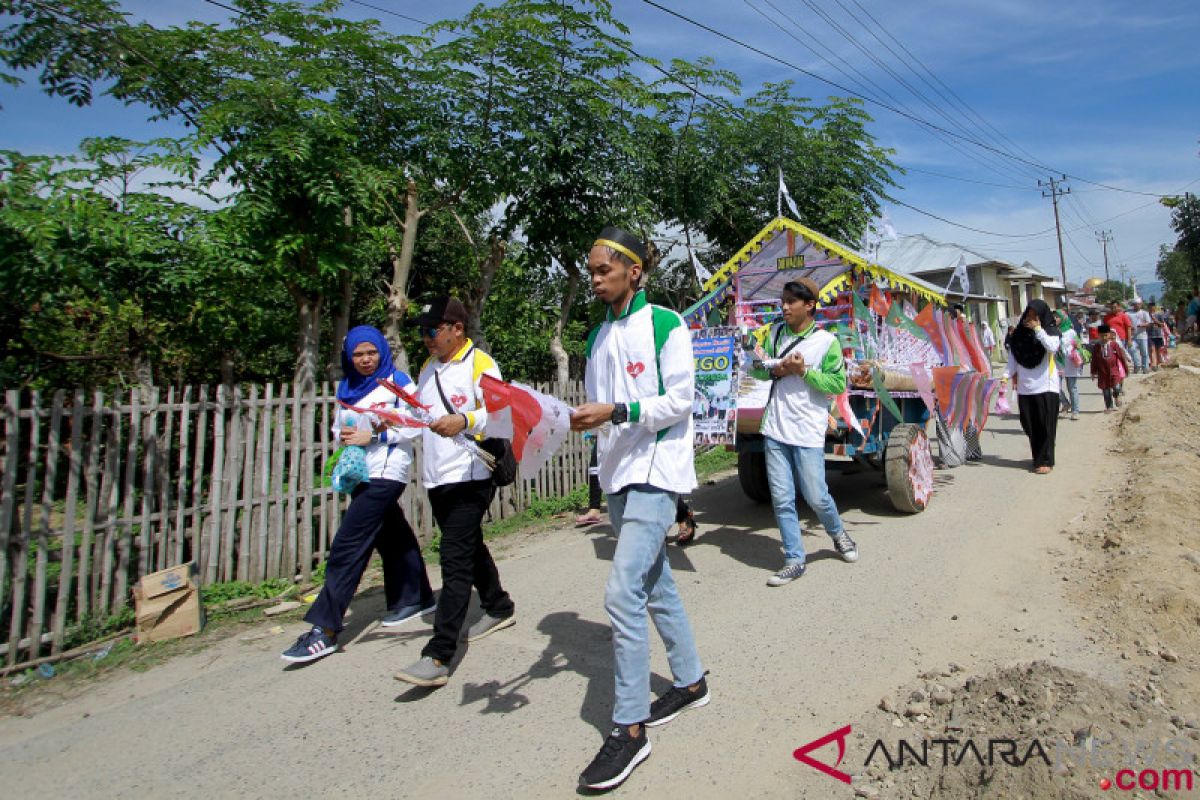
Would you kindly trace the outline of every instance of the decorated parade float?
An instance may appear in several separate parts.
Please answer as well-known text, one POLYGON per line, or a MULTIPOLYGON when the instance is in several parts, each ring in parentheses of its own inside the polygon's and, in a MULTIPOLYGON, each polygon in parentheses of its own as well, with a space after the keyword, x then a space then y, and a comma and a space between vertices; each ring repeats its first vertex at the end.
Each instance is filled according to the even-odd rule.
POLYGON ((705 295, 683 314, 693 333, 697 366, 696 431, 698 445, 726 444, 737 448, 739 478, 744 492, 757 502, 770 502, 760 425, 771 383, 751 376, 751 364, 762 357, 763 327, 779 317, 781 289, 788 282, 805 276, 821 287, 816 323, 838 336, 848 375, 847 391, 832 401, 825 450, 829 458, 882 471, 894 508, 910 514, 924 510, 933 494, 933 463, 928 422, 933 421, 943 467, 961 463, 976 445, 1000 382, 991 378, 989 363, 973 324, 947 307, 943 291, 919 279, 894 273, 858 252, 784 217, 772 221, 703 285, 705 295))

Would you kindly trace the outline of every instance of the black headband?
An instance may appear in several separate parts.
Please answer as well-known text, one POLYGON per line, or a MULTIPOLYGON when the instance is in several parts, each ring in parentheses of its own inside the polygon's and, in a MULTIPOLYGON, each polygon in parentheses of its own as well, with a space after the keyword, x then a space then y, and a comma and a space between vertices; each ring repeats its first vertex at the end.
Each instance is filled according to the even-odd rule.
POLYGON ((646 245, 637 237, 627 231, 614 226, 608 226, 602 230, 595 241, 593 246, 602 246, 607 247, 623 255, 636 265, 643 266, 647 256, 646 245))

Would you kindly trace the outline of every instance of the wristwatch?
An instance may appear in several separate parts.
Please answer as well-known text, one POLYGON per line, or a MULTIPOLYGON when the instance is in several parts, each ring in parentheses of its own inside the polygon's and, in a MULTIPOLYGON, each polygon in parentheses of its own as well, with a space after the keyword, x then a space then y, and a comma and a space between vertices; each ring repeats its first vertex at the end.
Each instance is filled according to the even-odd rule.
POLYGON ((628 405, 621 403, 615 403, 611 418, 611 422, 614 424, 622 424, 628 421, 629 417, 628 405))

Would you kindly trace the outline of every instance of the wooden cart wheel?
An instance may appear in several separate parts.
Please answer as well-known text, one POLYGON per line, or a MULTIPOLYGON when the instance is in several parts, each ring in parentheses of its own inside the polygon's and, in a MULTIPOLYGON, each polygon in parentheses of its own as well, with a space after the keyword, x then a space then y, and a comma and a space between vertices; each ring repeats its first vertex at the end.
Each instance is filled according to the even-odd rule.
POLYGON ((885 448, 884 467, 889 497, 896 510, 907 513, 917 513, 925 510, 933 491, 933 462, 928 438, 922 426, 910 423, 897 424, 891 431, 885 448))

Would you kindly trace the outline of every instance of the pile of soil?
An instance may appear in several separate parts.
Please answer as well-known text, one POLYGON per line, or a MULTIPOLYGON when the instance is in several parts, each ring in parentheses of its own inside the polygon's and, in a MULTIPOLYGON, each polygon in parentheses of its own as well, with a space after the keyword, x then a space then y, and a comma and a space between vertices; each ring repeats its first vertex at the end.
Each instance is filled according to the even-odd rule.
MULTIPOLYGON (((1122 777, 1122 786, 1138 779, 1144 770, 1154 770, 1155 787, 1167 780, 1187 781, 1186 772, 1197 769, 1196 753, 1200 753, 1200 723, 1167 710, 1154 680, 1120 689, 1086 675, 1041 661, 1007 667, 984 677, 963 677, 954 667, 923 675, 920 685, 884 699, 855 734, 854 753, 865 753, 854 778, 855 794, 866 798, 1093 798, 1125 768, 1134 772, 1122 777), (1166 779, 1161 770, 1180 770, 1166 779)), ((1192 773, 1193 785, 1200 790, 1200 774, 1192 773)))
POLYGON ((1177 796, 1188 787, 1164 784, 1163 770, 1171 770, 1169 781, 1192 779, 1193 791, 1200 792, 1200 594, 1200 350, 1185 345, 1170 368, 1136 379, 1132 402, 1114 413, 1113 444, 1091 474, 1078 475, 1077 487, 1091 497, 1090 506, 1062 531, 1065 564, 1087 632, 1107 651, 1120 655, 1128 680, 1120 686, 1043 661, 1013 665, 984 676, 966 676, 955 666, 921 676, 922 681, 883 699, 854 735, 853 752, 867 754, 866 761, 853 765, 855 794, 863 797, 988 798, 1094 798, 1107 789, 1135 789, 1124 796, 1177 796), (981 756, 965 749, 969 739, 981 756))

